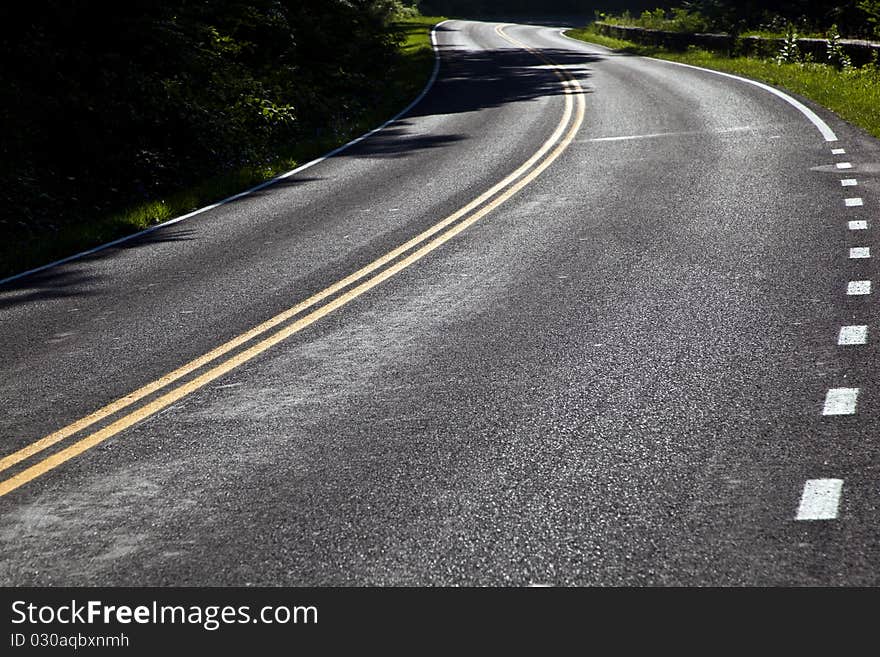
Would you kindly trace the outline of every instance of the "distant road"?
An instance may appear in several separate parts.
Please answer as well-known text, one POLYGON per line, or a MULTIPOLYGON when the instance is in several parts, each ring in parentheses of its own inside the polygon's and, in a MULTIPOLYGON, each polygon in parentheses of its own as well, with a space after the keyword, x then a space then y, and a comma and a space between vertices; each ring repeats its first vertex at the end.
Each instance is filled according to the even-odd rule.
POLYGON ((804 108, 745 81, 655 60, 619 55, 565 37, 554 27, 449 20, 435 30, 441 64, 437 83, 409 114, 369 139, 276 185, 133 241, 0 287, 0 583, 7 585, 878 585, 880 458, 874 242, 880 199, 880 143, 803 99, 804 108))

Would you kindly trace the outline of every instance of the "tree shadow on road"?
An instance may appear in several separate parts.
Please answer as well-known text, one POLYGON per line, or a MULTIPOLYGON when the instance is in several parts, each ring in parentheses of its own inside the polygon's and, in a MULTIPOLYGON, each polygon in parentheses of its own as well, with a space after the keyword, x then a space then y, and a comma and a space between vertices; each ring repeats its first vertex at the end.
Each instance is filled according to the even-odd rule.
POLYGON ((541 58, 528 51, 517 48, 476 51, 467 51, 442 47, 440 76, 437 81, 423 100, 406 116, 427 116, 479 111, 512 103, 523 103, 568 93, 551 65, 563 67, 567 74, 581 83, 591 76, 590 64, 601 60, 603 56, 558 49, 538 49, 541 58))
POLYGON ((138 236, 75 260, 69 264, 61 265, 33 273, 16 280, 0 285, 0 310, 35 302, 76 297, 94 296, 99 293, 100 283, 105 277, 99 273, 101 269, 92 265, 116 255, 119 251, 144 248, 161 243, 188 241, 195 239, 196 230, 175 225, 164 229, 158 229, 144 235, 138 236))
MULTIPOLYGON (((423 149, 443 147, 467 140, 466 134, 434 134, 414 132, 412 118, 481 112, 511 104, 534 103, 545 98, 575 93, 563 84, 550 62, 564 69, 569 76, 582 83, 592 75, 588 64, 601 60, 601 56, 560 49, 546 49, 538 51, 546 60, 520 48, 471 51, 453 47, 440 46, 441 64, 438 78, 424 98, 403 117, 385 129, 339 154, 348 157, 405 156, 423 149)), ((537 105, 533 111, 541 111, 537 105)))
MULTIPOLYGON (((528 51, 514 46, 490 50, 468 50, 456 47, 440 46, 441 63, 438 79, 422 100, 400 119, 360 142, 338 153, 336 157, 399 158, 427 149, 443 148, 468 140, 469 134, 417 132, 414 128, 415 118, 483 112, 513 104, 534 104, 534 112, 544 111, 540 100, 573 93, 562 81, 549 62, 565 69, 567 75, 582 82, 591 76, 589 64, 601 60, 602 56, 561 49, 543 49, 539 51, 543 59, 528 51)), ((79 259, 69 265, 57 267, 0 285, 0 309, 36 301, 80 295, 95 294, 94 289, 101 287, 101 267, 88 267, 89 275, 83 274, 87 266, 124 250, 153 246, 158 243, 195 239, 195 231, 186 231, 176 226, 159 229, 79 259)), ((305 174, 277 181, 264 188, 229 201, 238 204, 271 193, 272 188, 298 185, 320 179, 305 174)), ((450 29, 440 25, 436 30, 450 29)))

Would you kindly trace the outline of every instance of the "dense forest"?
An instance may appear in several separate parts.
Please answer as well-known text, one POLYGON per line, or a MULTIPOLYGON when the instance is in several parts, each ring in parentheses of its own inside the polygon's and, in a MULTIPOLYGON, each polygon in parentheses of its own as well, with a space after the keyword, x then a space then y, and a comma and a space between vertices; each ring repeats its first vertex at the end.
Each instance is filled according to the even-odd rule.
POLYGON ((0 126, 0 243, 11 245, 50 240, 66 225, 133 206, 243 166, 260 165, 306 141, 336 136, 366 112, 387 100, 387 80, 398 59, 402 36, 395 19, 418 8, 426 15, 566 15, 590 19, 598 12, 638 11, 655 7, 682 6, 710 17, 720 27, 755 25, 772 17, 824 26, 837 23, 844 34, 866 36, 879 30, 880 0, 789 0, 695 0, 667 3, 650 0, 193 0, 135 0, 117 3, 76 0, 32 0, 0 5, 0 126))
POLYGON ((689 10, 698 12, 707 18, 715 28, 735 32, 741 30, 771 26, 779 27, 787 23, 821 33, 834 24, 845 36, 870 37, 876 34, 877 19, 880 14, 880 0, 692 0, 673 4, 689 10))
POLYGON ((515 16, 540 16, 544 15, 582 17, 591 18, 596 11, 622 12, 626 10, 635 11, 647 10, 664 5, 663 1, 653 0, 421 0, 418 4, 422 12, 427 15, 470 16, 498 16, 502 15, 515 16))
POLYGON ((281 148, 338 129, 365 108, 374 107, 383 93, 382 81, 397 56, 399 36, 392 20, 409 4, 394 0, 140 0, 112 3, 71 0, 31 0, 0 5, 2 158, 0 162, 0 240, 48 239, 61 224, 149 199, 214 174, 273 156, 281 148))
POLYGON ((880 0, 603 0, 421 0, 420 6, 425 13, 463 16, 524 15, 582 16, 590 19, 600 14, 620 14, 627 11, 636 15, 645 10, 680 8, 702 14, 716 30, 736 31, 773 25, 778 26, 788 22, 820 31, 834 24, 846 35, 867 37, 877 34, 880 0))

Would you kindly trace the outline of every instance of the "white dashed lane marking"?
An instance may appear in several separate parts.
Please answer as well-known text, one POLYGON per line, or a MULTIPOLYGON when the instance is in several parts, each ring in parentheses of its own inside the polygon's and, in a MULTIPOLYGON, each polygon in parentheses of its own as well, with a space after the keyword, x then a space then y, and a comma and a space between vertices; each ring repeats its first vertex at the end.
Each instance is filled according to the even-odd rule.
POLYGON ((832 388, 827 391, 822 413, 823 416, 846 415, 850 415, 855 414, 856 410, 857 399, 859 392, 859 388, 832 388))
POLYGON ((832 520, 838 517, 840 500, 843 483, 843 479, 812 479, 805 482, 800 502, 796 516, 796 520, 832 520))
MULTIPOLYGON (((831 520, 838 518, 840 501, 843 483, 843 479, 812 479, 805 482, 795 519, 800 521, 831 520)), ((856 411, 859 388, 832 388, 827 391, 822 412, 823 416, 844 415, 854 415, 856 411)), ((868 325, 844 325, 839 330, 837 345, 845 346, 867 344, 868 325)), ((871 293, 871 281, 867 280, 849 281, 847 288, 847 295, 866 295, 871 293)), ((870 247, 850 247, 849 259, 863 259, 870 258, 870 247)), ((867 230, 867 222, 862 220, 853 220, 847 222, 850 230, 867 230)), ((845 207, 858 207, 863 205, 863 199, 859 197, 844 198, 845 207)), ((840 181, 842 187, 852 187, 857 185, 857 179, 847 178, 840 181)), ((840 162, 835 165, 839 169, 852 169, 851 162, 840 162)), ((846 151, 842 148, 834 148, 831 152, 835 155, 843 155, 846 151)))
POLYGON ((848 325, 840 328, 838 339, 838 345, 861 345, 866 343, 867 339, 867 325, 848 325))

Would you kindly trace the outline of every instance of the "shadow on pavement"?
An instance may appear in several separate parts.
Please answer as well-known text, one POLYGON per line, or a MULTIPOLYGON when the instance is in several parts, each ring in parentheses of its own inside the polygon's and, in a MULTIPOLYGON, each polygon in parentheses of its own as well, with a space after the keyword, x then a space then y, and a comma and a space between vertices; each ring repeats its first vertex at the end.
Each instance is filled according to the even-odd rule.
MULTIPOLYGON (((440 148, 466 140, 469 136, 462 134, 431 134, 410 132, 411 118, 479 112, 515 103, 527 103, 572 92, 564 87, 553 68, 547 63, 528 51, 518 48, 472 51, 451 47, 440 46, 441 66, 438 79, 423 100, 402 118, 384 130, 339 154, 343 157, 401 157, 428 148, 440 148)), ((602 56, 557 49, 544 49, 539 52, 555 64, 565 68, 566 72, 580 82, 590 78, 589 64, 600 60, 602 56)))
MULTIPOLYGON (((440 46, 441 65, 438 79, 429 92, 407 115, 371 137, 340 153, 336 157, 402 157, 427 149, 441 148, 467 140, 469 135, 415 133, 410 130, 413 118, 485 111, 514 103, 531 103, 543 98, 572 93, 563 87, 553 68, 529 51, 515 47, 486 50, 467 50, 455 47, 440 46)), ((80 259, 68 266, 61 266, 0 285, 0 309, 35 301, 90 294, 89 290, 98 282, 95 275, 85 275, 77 268, 113 255, 119 249, 135 249, 160 243, 194 239, 194 231, 175 225, 140 236, 80 259)), ((602 56, 561 49, 541 49, 540 54, 580 81, 590 78, 590 63, 601 60, 602 56)), ((305 175, 288 177, 230 203, 240 203, 268 193, 273 187, 298 185, 321 179, 305 175)), ((519 17, 515 22, 564 27, 564 21, 550 19, 529 20, 519 17)), ((454 31, 441 25, 437 31, 454 31)))
POLYGON ((164 229, 160 229, 76 260, 67 265, 62 265, 32 274, 0 286, 0 310, 33 302, 75 297, 91 296, 97 293, 95 287, 102 278, 95 274, 95 268, 89 268, 90 274, 79 271, 89 264, 111 257, 119 250, 137 249, 161 243, 187 241, 195 239, 195 230, 176 225, 164 229))

